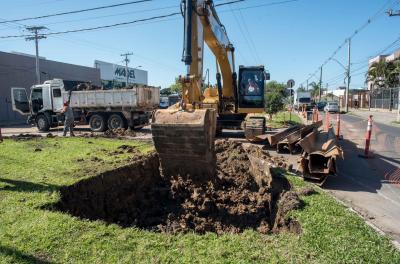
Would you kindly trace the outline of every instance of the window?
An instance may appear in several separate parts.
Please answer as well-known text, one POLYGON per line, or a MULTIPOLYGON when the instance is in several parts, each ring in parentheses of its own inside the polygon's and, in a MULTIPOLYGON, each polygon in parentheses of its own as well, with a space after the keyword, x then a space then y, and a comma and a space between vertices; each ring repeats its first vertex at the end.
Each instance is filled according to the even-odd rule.
POLYGON ((61 89, 57 88, 58 89, 53 89, 53 97, 57 98, 61 97, 61 89))
POLYGON ((239 90, 239 107, 263 107, 264 99, 264 72, 259 70, 249 70, 248 69, 240 71, 239 90))
POLYGON ((21 89, 17 89, 13 90, 13 93, 14 101, 18 103, 27 103, 28 101, 28 99, 25 91, 21 89))

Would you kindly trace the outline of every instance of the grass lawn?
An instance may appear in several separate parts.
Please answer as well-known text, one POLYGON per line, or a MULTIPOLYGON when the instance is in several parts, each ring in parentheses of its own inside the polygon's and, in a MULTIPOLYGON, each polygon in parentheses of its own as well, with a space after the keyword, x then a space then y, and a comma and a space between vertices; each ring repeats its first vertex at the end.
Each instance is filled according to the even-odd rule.
POLYGON ((394 121, 390 122, 395 125, 400 126, 400 122, 394 121))
MULTIPOLYGON (((173 235, 140 230, 135 228, 122 228, 114 224, 108 225, 100 221, 92 221, 82 220, 63 213, 41 209, 45 205, 59 200, 59 188, 124 163, 130 154, 109 155, 122 144, 134 146, 143 153, 151 151, 152 147, 141 142, 110 139, 55 138, 17 142, 9 139, 0 144, 0 263, 193 263, 266 263, 400 263, 400 252, 393 248, 388 239, 379 235, 369 227, 357 216, 323 192, 317 189, 317 193, 303 198, 305 206, 291 213, 301 222, 303 231, 301 235, 289 234, 290 233, 265 235, 249 230, 241 234, 228 234, 220 236, 210 233, 205 235, 187 234, 173 235)), ((298 188, 308 185, 297 178, 289 177, 290 181, 298 188)))
POLYGON ((291 125, 301 124, 302 122, 299 116, 294 112, 291 113, 291 120, 290 117, 290 113, 287 111, 282 111, 272 116, 272 120, 267 120, 267 124, 273 128, 282 128, 286 126, 291 125))

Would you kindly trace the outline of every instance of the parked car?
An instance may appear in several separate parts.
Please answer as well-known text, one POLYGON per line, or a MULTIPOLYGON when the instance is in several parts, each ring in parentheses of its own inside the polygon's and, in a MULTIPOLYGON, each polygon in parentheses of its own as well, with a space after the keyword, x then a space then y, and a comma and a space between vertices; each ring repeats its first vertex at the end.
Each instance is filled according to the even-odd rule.
POLYGON ((340 110, 339 106, 337 102, 327 102, 326 106, 324 107, 324 111, 329 112, 331 112, 338 113, 340 110))
POLYGON ((325 107, 327 104, 327 102, 323 101, 317 103, 317 107, 319 111, 323 111, 325 107))

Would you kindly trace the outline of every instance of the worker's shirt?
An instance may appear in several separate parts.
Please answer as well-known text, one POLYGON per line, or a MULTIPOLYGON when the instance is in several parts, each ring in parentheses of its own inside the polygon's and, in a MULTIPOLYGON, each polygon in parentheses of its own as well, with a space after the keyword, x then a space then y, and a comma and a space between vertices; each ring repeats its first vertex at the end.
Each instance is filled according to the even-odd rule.
POLYGON ((68 107, 66 113, 65 111, 65 116, 66 120, 73 120, 74 118, 74 116, 73 111, 71 107, 68 107))

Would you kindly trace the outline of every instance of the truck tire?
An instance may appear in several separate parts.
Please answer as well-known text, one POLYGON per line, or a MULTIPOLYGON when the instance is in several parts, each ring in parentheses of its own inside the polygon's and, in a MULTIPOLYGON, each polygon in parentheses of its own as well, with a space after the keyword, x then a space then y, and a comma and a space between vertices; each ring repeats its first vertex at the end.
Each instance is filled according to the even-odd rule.
POLYGON ((125 121, 123 117, 121 115, 117 114, 112 114, 108 119, 108 128, 111 129, 126 128, 125 121))
POLYGON ((102 115, 98 114, 95 114, 90 117, 89 122, 90 129, 94 132, 103 132, 107 129, 106 118, 102 115))
POLYGON ((51 125, 47 116, 43 114, 41 114, 37 116, 36 120, 36 124, 39 131, 43 132, 47 132, 51 129, 50 128, 51 125))

